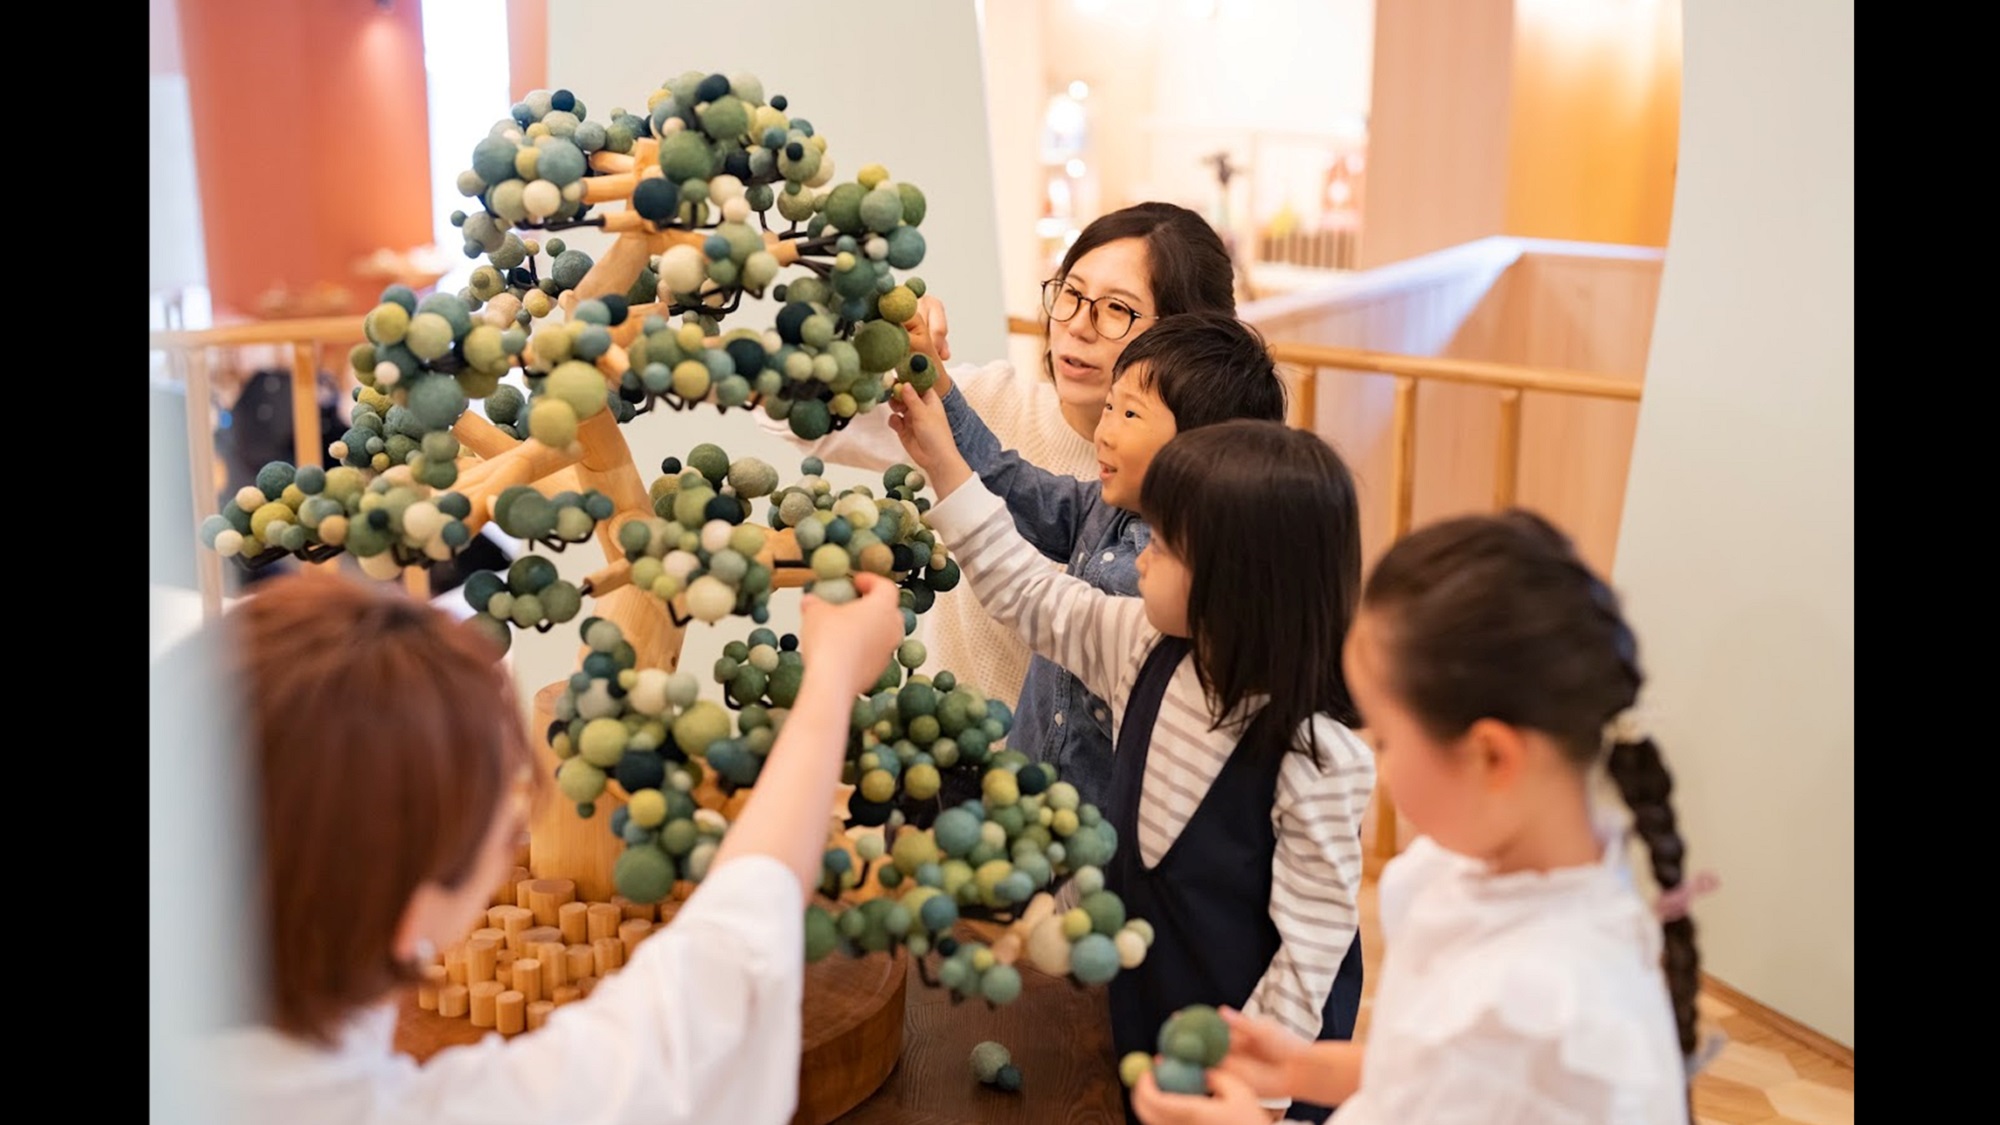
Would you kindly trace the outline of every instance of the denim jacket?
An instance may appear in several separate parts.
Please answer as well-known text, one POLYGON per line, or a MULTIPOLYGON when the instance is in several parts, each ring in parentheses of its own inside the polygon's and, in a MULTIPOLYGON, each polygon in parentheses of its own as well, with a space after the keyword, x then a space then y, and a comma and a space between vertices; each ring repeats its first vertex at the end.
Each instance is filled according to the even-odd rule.
MULTIPOLYGON (((1102 502, 1100 485, 1049 472, 1027 462, 999 442, 955 386, 943 399, 956 446, 986 487, 1005 502, 1019 532, 1045 556, 1068 567, 1068 573, 1114 595, 1137 596, 1137 557, 1150 539, 1149 527, 1136 514, 1102 502)), ((1061 779, 1075 785, 1083 801, 1107 810, 1112 769, 1112 717, 1107 703, 1087 690, 1077 677, 1040 654, 1034 654, 1024 680, 1008 745, 1033 761, 1054 764, 1061 779)))

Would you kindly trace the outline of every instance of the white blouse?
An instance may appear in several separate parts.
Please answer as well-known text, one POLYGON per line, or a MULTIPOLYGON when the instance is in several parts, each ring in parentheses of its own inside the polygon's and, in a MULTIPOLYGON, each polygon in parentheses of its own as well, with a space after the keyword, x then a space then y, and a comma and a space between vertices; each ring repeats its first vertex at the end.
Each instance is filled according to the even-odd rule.
POLYGON ((1661 925, 1633 888, 1619 828, 1600 828, 1606 847, 1600 863, 1543 873, 1490 874, 1485 863, 1447 851, 1428 838, 1418 838, 1382 872, 1378 897, 1385 949, 1358 1089, 1335 1113, 1335 1125, 1687 1125, 1687 1076, 1661 963, 1661 925))
POLYGON ((443 1049, 422 1065, 392 1047, 398 1007, 392 1003, 362 1012, 341 1032, 337 1047, 326 1049, 265 1029, 231 1031, 212 1042, 210 1056, 235 1121, 289 1125, 396 1125, 416 1123, 613 1125, 712 1122, 782 1125, 792 1117, 797 1102, 804 970, 803 917, 796 875, 773 857, 743 856, 713 870, 667 926, 638 944, 629 963, 602 980, 589 997, 557 1008, 542 1028, 508 1039, 495 1032, 475 1043, 443 1049))

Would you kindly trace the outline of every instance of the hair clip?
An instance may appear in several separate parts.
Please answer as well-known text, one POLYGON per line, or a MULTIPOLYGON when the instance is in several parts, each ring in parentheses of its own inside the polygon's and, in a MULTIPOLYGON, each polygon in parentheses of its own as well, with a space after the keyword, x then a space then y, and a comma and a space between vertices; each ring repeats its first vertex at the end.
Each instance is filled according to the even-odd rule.
POLYGON ((1695 1052, 1686 1057, 1685 1062, 1687 1079, 1691 1081, 1716 1058, 1728 1042, 1728 1038, 1723 1032, 1712 1032, 1697 1047, 1695 1052))
POLYGON ((1695 874, 1670 891, 1663 892, 1656 901, 1654 909, 1659 920, 1664 924, 1679 920, 1685 917, 1693 899, 1711 892, 1719 887, 1719 877, 1709 871, 1703 871, 1695 874))
POLYGON ((1621 711, 1605 724, 1602 733, 1603 743, 1606 748, 1619 745, 1632 745, 1645 741, 1648 736, 1639 720, 1636 708, 1629 707, 1621 711))

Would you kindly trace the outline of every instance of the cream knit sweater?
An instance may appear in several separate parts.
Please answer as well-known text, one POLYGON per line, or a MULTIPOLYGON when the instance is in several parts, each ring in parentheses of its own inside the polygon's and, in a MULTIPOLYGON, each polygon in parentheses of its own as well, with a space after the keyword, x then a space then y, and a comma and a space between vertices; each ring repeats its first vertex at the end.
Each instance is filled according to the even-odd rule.
MULTIPOLYGON (((1077 434, 1062 417, 1056 391, 1037 370, 1018 371, 1005 360, 982 365, 958 364, 947 368, 952 380, 1000 442, 1034 466, 1082 480, 1096 480, 1097 460, 1093 441, 1077 434)), ((1015 631, 992 620, 965 581, 950 591, 940 595, 932 609, 919 617, 918 636, 924 639, 930 656, 919 670, 931 676, 942 669, 1015 708, 1031 652, 1015 631)), ((762 428, 828 463, 879 471, 909 459, 888 423, 889 409, 879 406, 855 417, 846 428, 812 443, 797 438, 786 423, 757 411, 753 414, 762 428)))

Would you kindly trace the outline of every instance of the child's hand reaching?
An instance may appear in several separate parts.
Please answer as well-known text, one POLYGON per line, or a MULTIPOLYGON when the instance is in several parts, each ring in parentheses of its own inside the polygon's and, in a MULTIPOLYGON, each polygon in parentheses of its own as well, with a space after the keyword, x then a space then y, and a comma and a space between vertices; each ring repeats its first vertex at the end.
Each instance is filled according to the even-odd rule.
POLYGON ((934 296, 928 294, 919 301, 918 313, 902 324, 909 336, 911 350, 926 356, 936 372, 935 390, 940 397, 948 393, 953 385, 944 364, 951 355, 948 343, 948 326, 943 305, 934 296))
POLYGON ((1220 1069, 1242 1080, 1259 1096, 1265 1098, 1294 1097, 1292 1071, 1295 1062, 1307 1055, 1309 1045, 1275 1022, 1246 1015, 1234 1008, 1224 1007, 1220 1012, 1229 1030, 1229 1050, 1219 1065, 1220 1069))
POLYGON ((808 669, 837 668, 847 677, 847 694, 859 695, 872 689, 904 635, 896 583, 870 572, 856 571, 852 578, 860 597, 840 606, 809 595, 802 599, 800 649, 808 669))
POLYGON ((1212 1069, 1207 1074, 1210 1096, 1171 1094, 1161 1091, 1150 1071, 1141 1076, 1132 1093, 1132 1108, 1144 1125, 1268 1125, 1274 1115, 1265 1109, 1250 1086, 1224 1069, 1212 1069))
POLYGON ((935 388, 919 396, 911 386, 899 383, 894 387, 889 424, 916 466, 924 471, 941 501, 973 475, 970 467, 958 450, 939 394, 935 388))

